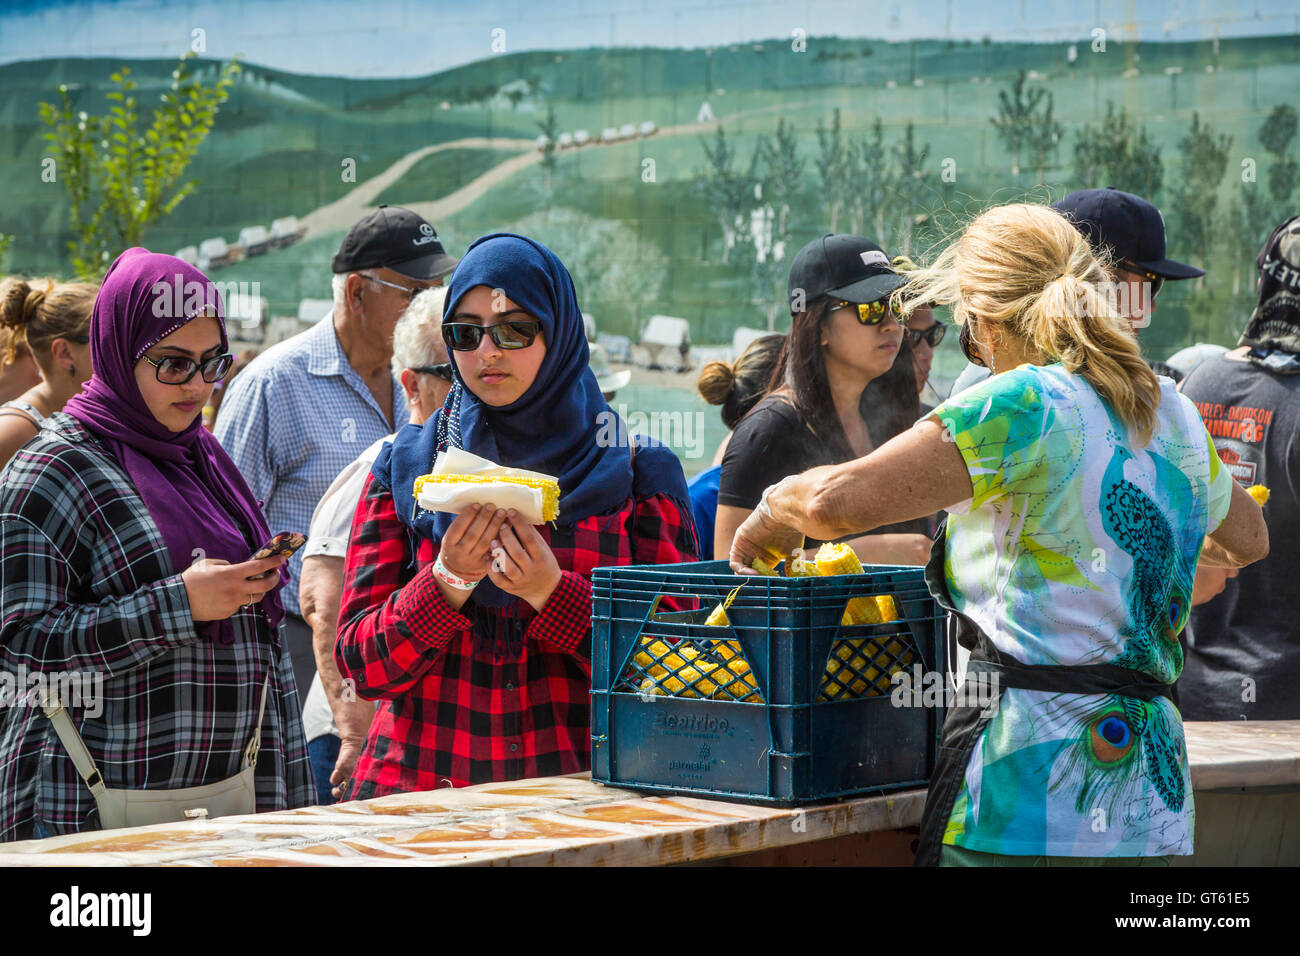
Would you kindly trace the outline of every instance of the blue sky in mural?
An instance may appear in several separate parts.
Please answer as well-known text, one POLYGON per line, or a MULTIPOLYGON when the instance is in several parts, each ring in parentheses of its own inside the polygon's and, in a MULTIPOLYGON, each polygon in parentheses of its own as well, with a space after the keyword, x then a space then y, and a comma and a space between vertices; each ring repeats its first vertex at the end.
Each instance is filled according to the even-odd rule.
POLYGON ((1173 40, 1300 32, 1300 9, 1294 0, 993 0, 824 0, 820 2, 714 2, 709 5, 678 0, 476 0, 472 3, 431 0, 288 0, 188 2, 169 0, 49 0, 43 2, 0 0, 0 63, 60 56, 171 57, 190 47, 193 29, 203 29, 207 56, 242 54, 246 61, 302 73, 363 76, 405 76, 435 72, 493 55, 493 29, 503 28, 506 51, 617 46, 705 47, 790 36, 795 28, 817 35, 903 40, 921 37, 1038 41, 1085 40, 1098 25, 1120 39, 1173 40))

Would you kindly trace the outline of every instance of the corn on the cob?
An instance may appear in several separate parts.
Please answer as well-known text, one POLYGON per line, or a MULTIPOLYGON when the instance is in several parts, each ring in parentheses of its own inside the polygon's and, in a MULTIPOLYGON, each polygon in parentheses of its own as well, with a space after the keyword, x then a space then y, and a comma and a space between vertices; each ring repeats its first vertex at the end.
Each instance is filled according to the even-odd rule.
POLYGON ((1256 484, 1246 489, 1247 492, 1258 505, 1264 506, 1270 498, 1270 490, 1265 486, 1256 484))
POLYGON ((750 567, 765 576, 776 576, 775 565, 762 558, 754 558, 750 567))
MULTIPOLYGON (((854 598, 849 601, 841 621, 841 625, 858 626, 885 623, 899 619, 899 614, 891 595, 878 595, 872 597, 854 598)), ((822 545, 816 556, 815 562, 818 573, 824 575, 863 574, 863 567, 856 553, 846 544, 828 544, 822 545)))
POLYGON ((502 475, 452 474, 440 474, 436 473, 417 477, 414 483, 414 494, 417 499, 426 484, 484 484, 505 483, 519 485, 540 490, 542 497, 542 519, 547 522, 555 520, 558 516, 559 487, 557 482, 539 478, 502 475))

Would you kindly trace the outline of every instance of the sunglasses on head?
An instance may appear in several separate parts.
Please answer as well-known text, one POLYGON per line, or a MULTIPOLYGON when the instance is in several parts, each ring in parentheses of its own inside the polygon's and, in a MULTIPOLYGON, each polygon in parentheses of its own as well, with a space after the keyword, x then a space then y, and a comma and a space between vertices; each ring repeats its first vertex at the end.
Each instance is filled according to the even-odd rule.
POLYGON ((225 376, 234 362, 234 356, 228 353, 211 358, 200 363, 186 357, 169 356, 157 361, 143 355, 144 360, 155 367, 155 376, 158 381, 165 384, 182 385, 187 383, 199 372, 205 382, 214 383, 225 376))
POLYGON ((880 324, 885 318, 887 314, 896 320, 900 314, 900 310, 895 306, 891 306, 884 299, 869 303, 852 303, 845 301, 840 301, 832 306, 832 311, 840 309, 856 309, 858 320, 863 325, 874 326, 880 324))
POLYGON ((488 326, 461 322, 443 323, 442 330, 444 340, 449 348, 456 351, 472 351, 478 348, 484 334, 488 334, 495 345, 504 350, 516 350, 531 346, 542 328, 540 321, 535 319, 515 319, 488 326))
POLYGON ((1144 269, 1131 262, 1123 261, 1120 267, 1133 274, 1140 276, 1151 284, 1151 296, 1153 300, 1159 293, 1163 286, 1165 279, 1163 276, 1159 276, 1144 269))
POLYGON ((450 363, 442 363, 434 366, 413 367, 412 371, 423 374, 429 374, 450 383, 454 382, 454 377, 452 367, 450 363))
POLYGON ((935 324, 924 330, 905 328, 904 333, 910 345, 916 346, 923 340, 929 344, 931 348, 937 348, 944 337, 947 327, 946 323, 935 322, 935 324))

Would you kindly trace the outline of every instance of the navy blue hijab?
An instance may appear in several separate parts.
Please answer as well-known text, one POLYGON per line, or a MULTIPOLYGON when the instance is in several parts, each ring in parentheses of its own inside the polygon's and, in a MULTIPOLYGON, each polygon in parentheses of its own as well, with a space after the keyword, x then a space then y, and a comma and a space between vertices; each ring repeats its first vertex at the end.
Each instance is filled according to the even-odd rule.
MULTIPOLYGON (((502 290, 507 298, 541 322, 546 354, 531 386, 512 404, 495 407, 485 404, 465 384, 452 353, 455 383, 443 407, 424 425, 406 425, 378 456, 371 473, 393 495, 399 520, 414 534, 439 542, 456 516, 417 509, 413 495, 414 479, 431 471, 437 453, 448 447, 459 448, 500 464, 555 475, 560 488, 558 527, 573 526, 585 518, 617 511, 633 496, 665 494, 689 517, 689 495, 681 465, 672 450, 643 436, 636 436, 635 471, 626 426, 608 406, 589 367, 589 349, 572 279, 559 258, 541 243, 515 234, 495 233, 474 241, 452 274, 443 314, 450 322, 464 294, 479 286, 502 290), (601 436, 616 437, 617 441, 597 441, 601 436)), ((473 592, 472 602, 480 608, 505 606, 516 600, 485 578, 473 592)))

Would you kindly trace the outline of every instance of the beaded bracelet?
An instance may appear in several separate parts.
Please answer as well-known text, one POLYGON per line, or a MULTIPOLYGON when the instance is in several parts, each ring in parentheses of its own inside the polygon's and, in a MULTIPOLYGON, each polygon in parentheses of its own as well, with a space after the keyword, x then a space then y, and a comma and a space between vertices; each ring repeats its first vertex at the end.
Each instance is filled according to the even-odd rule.
POLYGON ((449 571, 443 563, 441 554, 439 554, 433 567, 433 573, 451 588, 464 591, 472 591, 479 581, 469 581, 449 571))

